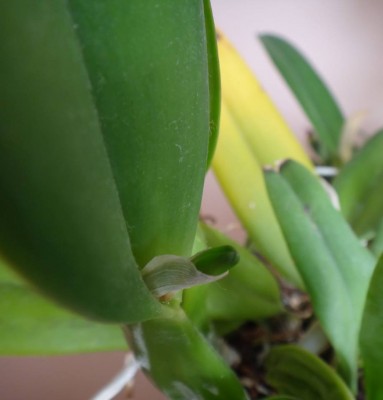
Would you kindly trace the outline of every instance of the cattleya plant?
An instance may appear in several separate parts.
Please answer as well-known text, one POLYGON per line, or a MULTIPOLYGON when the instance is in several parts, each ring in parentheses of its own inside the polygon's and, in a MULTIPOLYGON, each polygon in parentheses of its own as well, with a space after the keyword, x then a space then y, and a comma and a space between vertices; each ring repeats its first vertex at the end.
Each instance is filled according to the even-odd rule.
POLYGON ((244 62, 222 34, 215 32, 209 0, 145 1, 102 0, 12 1, 0 5, 1 82, 3 105, 0 109, 0 252, 3 266, 0 271, 0 354, 58 354, 130 348, 140 366, 170 399, 219 399, 242 400, 256 398, 305 400, 350 400, 362 395, 371 400, 383 399, 383 384, 380 376, 383 365, 382 339, 383 301, 380 291, 383 281, 383 205, 381 186, 383 179, 383 132, 378 132, 356 151, 354 144, 358 133, 354 122, 346 120, 324 83, 300 53, 284 40, 267 34, 260 39, 313 125, 314 162, 309 159, 244 62), (198 219, 204 176, 210 164, 249 238, 243 247, 198 219), (249 323, 270 331, 277 320, 289 338, 292 330, 298 331, 294 342, 262 336, 261 351, 252 360, 255 372, 250 387, 237 366, 238 378, 223 356, 233 352, 223 340, 249 323), (293 299, 310 298, 308 312, 297 312, 293 299), (218 44, 222 90, 221 98, 217 48, 218 44), (220 136, 213 158, 219 126, 220 136), (317 172, 326 172, 325 181, 317 172))

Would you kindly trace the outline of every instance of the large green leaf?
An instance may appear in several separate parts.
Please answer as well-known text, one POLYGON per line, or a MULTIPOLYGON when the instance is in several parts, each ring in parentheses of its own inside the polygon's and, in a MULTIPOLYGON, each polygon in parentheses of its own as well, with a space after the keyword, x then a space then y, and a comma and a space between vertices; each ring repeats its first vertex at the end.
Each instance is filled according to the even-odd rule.
POLYGON ((0 251, 9 263, 45 292, 66 306, 93 318, 117 322, 135 322, 160 315, 160 306, 147 289, 138 270, 155 255, 169 253, 189 255, 195 231, 206 163, 209 131, 209 98, 206 33, 202 1, 184 0, 176 2, 130 1, 42 0, 35 4, 25 0, 16 0, 0 4, 0 81, 4 106, 0 110, 0 251))
MULTIPOLYGON (((211 30, 212 20, 206 28, 203 0, 186 0, 172 1, 142 0, 98 0, 90 2, 86 0, 68 0, 69 8, 82 50, 82 55, 88 72, 97 111, 123 211, 127 224, 134 255, 141 268, 156 255, 163 254, 190 255, 197 224, 208 152, 210 107, 207 31, 211 30)), ((217 97, 217 87, 212 87, 212 97, 217 97)))
POLYGON ((0 111, 1 128, 0 143, 0 185, 2 195, 0 199, 0 249, 9 262, 46 292, 68 306, 95 318, 118 320, 138 320, 155 315, 159 308, 143 285, 130 248, 129 239, 96 111, 93 102, 79 44, 76 39, 73 22, 68 13, 67 5, 64 1, 32 3, 24 0, 17 0, 12 2, 3 2, 0 7, 0 50, 2 57, 0 72, 4 106, 0 111))
POLYGON ((126 350, 127 346, 121 330, 118 326, 95 323, 84 319, 63 309, 49 301, 29 287, 12 271, 0 262, 0 355, 26 355, 59 354, 113 350, 126 350))
POLYGON ((299 347, 290 345, 276 347, 272 349, 266 360, 267 375, 266 380, 282 394, 293 396, 302 400, 354 400, 354 397, 342 380, 330 366, 316 356, 306 351, 299 347))
POLYGON ((376 267, 370 284, 363 316, 363 321, 361 330, 360 343, 363 360, 366 391, 368 400, 383 400, 383 383, 382 379, 383 361, 383 355, 382 351, 383 345, 383 296, 382 292, 383 280, 383 257, 381 257, 376 267))
POLYGON ((184 314, 182 309, 174 308, 169 316, 153 319, 137 325, 131 326, 129 334, 131 345, 144 371, 148 373, 155 381, 157 386, 172 400, 219 400, 223 399, 240 400, 248 399, 243 388, 233 372, 206 341, 184 314))
POLYGON ((383 216, 383 196, 382 192, 383 180, 383 129, 374 135, 357 153, 348 164, 343 167, 334 181, 334 186, 338 193, 342 212, 345 217, 351 224, 357 233, 361 235, 375 230, 383 216))
POLYGON ((266 171, 266 181, 271 201, 292 255, 301 274, 312 300, 315 312, 336 351, 340 369, 345 380, 354 388, 356 384, 358 338, 363 308, 369 282, 375 263, 374 257, 362 246, 338 211, 332 205, 319 180, 303 167, 297 163, 290 161, 283 164, 279 174, 272 171, 266 171))
POLYGON ((336 101, 323 81, 310 64, 301 53, 288 42, 280 37, 272 35, 261 35, 260 38, 263 45, 274 63, 294 94, 310 120, 323 146, 323 155, 326 160, 329 156, 336 157, 338 151, 344 120, 342 113, 336 101))

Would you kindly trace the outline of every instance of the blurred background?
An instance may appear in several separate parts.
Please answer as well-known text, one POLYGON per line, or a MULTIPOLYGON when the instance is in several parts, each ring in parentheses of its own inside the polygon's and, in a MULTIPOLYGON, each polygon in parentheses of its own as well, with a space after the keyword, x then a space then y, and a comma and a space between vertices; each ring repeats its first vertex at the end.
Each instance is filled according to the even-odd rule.
MULTIPOLYGON (((211 0, 217 26, 225 33, 249 64, 293 130, 303 142, 309 124, 296 102, 267 58, 257 39, 260 33, 273 33, 281 35, 288 39, 304 53, 324 78, 337 98, 345 114, 349 117, 362 112, 364 116, 363 128, 371 133, 383 126, 383 26, 381 22, 383 13, 383 2, 379 0, 297 0, 211 0)), ((54 357, 0 357, 0 399, 5 400, 87 400, 117 373, 123 363, 123 353, 109 353, 54 357)), ((217 226, 239 240, 243 238, 241 230, 215 181, 210 172, 207 177, 201 215, 211 218, 217 226)), ((157 400, 164 399, 140 373, 137 379, 133 400, 157 400)))

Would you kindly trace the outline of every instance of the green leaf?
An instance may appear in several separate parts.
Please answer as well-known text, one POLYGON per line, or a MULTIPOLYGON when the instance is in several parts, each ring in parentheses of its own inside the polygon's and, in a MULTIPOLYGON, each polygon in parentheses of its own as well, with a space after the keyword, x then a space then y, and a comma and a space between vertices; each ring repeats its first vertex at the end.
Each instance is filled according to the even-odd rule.
MULTIPOLYGON (((210 286, 209 284, 205 285, 199 285, 183 291, 182 298, 182 307, 190 321, 191 321, 195 328, 204 333, 209 332, 211 327, 206 305, 206 301, 208 290, 210 286)), ((193 253, 199 253, 208 248, 201 223, 199 223, 197 229, 196 237, 194 242, 193 253)))
POLYGON ((340 171, 333 184, 338 193, 342 212, 345 217, 351 224, 355 230, 360 236, 376 229, 380 220, 383 216, 383 197, 382 193, 383 177, 383 129, 374 135, 340 171))
POLYGON ((322 157, 326 160, 337 157, 344 120, 342 113, 337 103, 321 78, 301 53, 288 42, 280 37, 272 35, 261 35, 260 39, 266 50, 274 63, 294 94, 313 125, 315 131, 319 137, 323 148, 323 152, 322 157))
POLYGON ((13 270, 8 267, 4 261, 0 259, 0 283, 4 284, 5 283, 16 284, 21 285, 25 285, 25 284, 22 278, 13 270))
POLYGON ((190 258, 182 257, 171 255, 163 255, 155 257, 146 265, 142 271, 142 275, 145 282, 150 291, 157 297, 161 297, 170 293, 222 279, 227 273, 228 269, 235 265, 238 261, 238 256, 234 249, 228 246, 205 250, 190 258))
POLYGON ((0 14, 0 50, 3 62, 0 67, 2 94, 5 106, 0 109, 1 132, 0 139, 0 185, 2 195, 0 199, 0 251, 9 263, 48 294, 67 306, 94 318, 119 321, 140 320, 158 314, 159 307, 143 284, 130 248, 129 239, 96 111, 93 102, 79 44, 76 39, 74 26, 64 1, 51 2, 46 0, 34 5, 24 0, 2 3, 0 14))
POLYGON ((383 345, 383 297, 382 293, 383 277, 383 257, 380 257, 379 261, 375 269, 369 288, 365 307, 364 311, 360 337, 360 343, 363 360, 366 391, 367 395, 366 399, 371 400, 383 400, 383 383, 382 379, 383 359, 383 355, 381 350, 383 345))
POLYGON ((252 320, 270 317, 279 313, 283 310, 279 288, 277 283, 272 275, 263 264, 247 250, 226 236, 211 227, 201 224, 208 246, 214 247, 226 244, 233 247, 239 255, 239 262, 235 267, 230 270, 228 275, 219 281, 209 285, 206 301, 207 312, 211 320, 218 321, 239 321, 252 320))
POLYGON ((223 399, 244 400, 248 399, 239 381, 232 371, 205 340, 188 319, 181 309, 175 309, 169 316, 155 319, 130 327, 131 346, 135 351, 136 356, 142 367, 154 380, 157 386, 172 400, 218 400, 223 399))
POLYGON ((234 247, 226 244, 222 244, 214 247, 203 250, 192 256, 191 260, 194 264, 198 270, 206 274, 213 275, 220 275, 225 273, 239 262, 239 256, 237 252, 234 247))
POLYGON ((200 223, 196 240, 196 251, 201 251, 201 248, 210 248, 214 251, 222 246, 234 248, 239 257, 239 262, 225 277, 216 282, 202 286, 195 287, 184 291, 182 304, 183 308, 196 327, 203 332, 208 332, 212 321, 221 327, 230 325, 230 331, 232 326, 236 327, 245 321, 266 318, 283 312, 280 291, 277 283, 272 275, 263 264, 247 250, 220 232, 205 224, 200 223))
POLYGON ((210 130, 208 156, 208 167, 210 166, 217 143, 219 130, 220 105, 221 101, 220 74, 216 34, 210 0, 203 0, 204 4, 204 9, 206 32, 206 37, 208 53, 209 84, 210 100, 210 130))
POLYGON ((295 397, 285 396, 271 396, 273 397, 269 397, 265 400, 299 400, 295 397))
POLYGON ((120 350, 127 350, 127 346, 120 327, 113 325, 102 324, 89 321, 62 309, 46 300, 27 287, 16 285, 0 283, 0 355, 43 355, 120 350))
POLYGON ((0 7, 0 50, 3 60, 0 66, 0 82, 4 107, 0 107, 0 191, 0 252, 9 263, 44 292, 66 306, 92 318, 114 322, 135 322, 158 316, 162 309, 143 283, 139 269, 157 254, 173 254, 189 256, 195 232, 206 165, 209 131, 209 98, 206 32, 202 3, 189 0, 174 2, 141 1, 112 0, 107 2, 78 0, 40 1, 37 5, 24 0, 2 3, 0 7))
POLYGON ((4 264, 0 264, 0 355, 42 355, 119 350, 126 350, 127 346, 121 330, 118 326, 101 324, 86 320, 59 307, 41 296, 23 282, 11 271, 4 264))
POLYGON ((128 228, 133 252, 138 264, 142 269, 153 257, 163 254, 190 256, 196 229, 208 154, 210 108, 210 98, 216 95, 216 87, 210 97, 209 90, 209 76, 207 31, 211 29, 209 18, 205 18, 203 1, 187 0, 158 2, 157 0, 117 0, 103 1, 69 0, 69 9, 76 28, 76 35, 82 47, 82 54, 91 84, 106 147, 111 163, 119 197, 128 228))
POLYGON ((354 397, 342 380, 330 366, 316 356, 306 351, 299 347, 290 345, 279 346, 272 349, 266 360, 267 375, 266 378, 269 384, 275 388, 282 394, 294 396, 302 400, 354 400, 354 397))
POLYGON ((280 174, 270 171, 265 173, 267 186, 274 209, 291 252, 311 297, 314 309, 324 329, 335 349, 341 372, 346 381, 354 388, 356 384, 358 338, 363 308, 369 282, 375 263, 374 257, 362 246, 338 211, 334 209, 319 180, 302 166, 290 160, 281 166, 280 174))
POLYGON ((269 200, 264 180, 261 166, 242 134, 237 123, 223 101, 221 117, 219 141, 213 161, 214 174, 232 207, 247 233, 259 252, 287 281, 300 288, 304 286, 302 281, 291 257, 269 200), (241 168, 234 168, 239 159, 241 162, 241 168))
POLYGON ((376 257, 380 257, 382 255, 383 251, 383 218, 382 218, 377 228, 376 235, 371 246, 371 250, 376 257))

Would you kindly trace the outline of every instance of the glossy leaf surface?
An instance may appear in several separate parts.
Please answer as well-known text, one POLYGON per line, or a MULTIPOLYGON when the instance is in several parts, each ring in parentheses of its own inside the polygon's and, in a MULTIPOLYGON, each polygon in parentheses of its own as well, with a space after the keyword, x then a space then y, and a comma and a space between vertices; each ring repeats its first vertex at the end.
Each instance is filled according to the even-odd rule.
POLYGON ((82 47, 83 56, 90 80, 97 110, 123 211, 127 224, 134 255, 141 268, 154 257, 161 254, 190 255, 195 234, 208 153, 210 105, 206 31, 203 0, 157 1, 158 0, 136 1, 115 0, 103 1, 69 0, 70 12, 77 27, 76 32, 82 47))
POLYGON ((219 244, 219 245, 206 249, 196 254, 191 257, 191 261, 195 264, 196 268, 203 273, 215 276, 220 275, 229 271, 233 267, 238 264, 239 260, 239 256, 237 251, 233 246, 226 244, 219 244))
POLYGON ((128 234, 96 110, 91 95, 89 82, 66 1, 42 1, 37 4, 22 0, 2 3, 0 29, 2 62, 0 66, 5 107, 1 107, 0 164, 0 184, 2 195, 0 201, 0 231, 1 251, 11 264, 46 292, 68 306, 94 318, 112 320, 137 320, 155 315, 159 308, 142 283, 130 247, 128 234), (137 304, 130 301, 133 296, 137 304))
POLYGON ((374 257, 362 246, 338 211, 334 209, 319 180, 303 167, 297 163, 290 161, 282 165, 280 173, 266 171, 266 182, 272 203, 292 255, 297 264, 312 300, 315 312, 336 351, 340 369, 345 380, 354 388, 356 384, 356 369, 359 331, 367 288, 375 263, 374 257))
POLYGON ((338 193, 343 215, 351 224, 357 233, 360 235, 373 231, 377 228, 379 222, 383 217, 383 196, 382 192, 383 182, 383 131, 379 131, 359 150, 350 162, 343 167, 334 181, 334 186, 338 193))
POLYGON ((331 367, 316 356, 306 351, 299 347, 290 345, 276 347, 272 349, 266 360, 267 375, 266 376, 268 383, 278 390, 281 394, 289 395, 301 400, 354 400, 354 397, 342 380, 331 367))
POLYGON ((266 50, 274 63, 294 94, 310 120, 324 148, 324 159, 337 156, 344 120, 342 113, 336 101, 323 81, 318 74, 306 59, 299 51, 283 38, 272 35, 261 35, 260 39, 266 50))
POLYGON ((383 399, 383 383, 382 379, 383 361, 383 355, 381 350, 383 347, 383 297, 382 293, 383 277, 383 257, 381 257, 376 267, 370 283, 368 294, 363 316, 363 321, 361 330, 360 341, 362 355, 364 368, 366 392, 368 400, 379 400, 383 399))
POLYGON ((3 60, 0 72, 5 107, 1 107, 0 164, 0 249, 5 258, 46 293, 67 306, 90 317, 115 322, 136 322, 159 315, 160 307, 143 283, 138 269, 157 254, 189 255, 195 232, 206 164, 209 133, 209 99, 206 30, 202 3, 189 0, 173 2, 139 1, 41 1, 36 5, 24 0, 18 0, 0 5, 0 49, 3 60))

